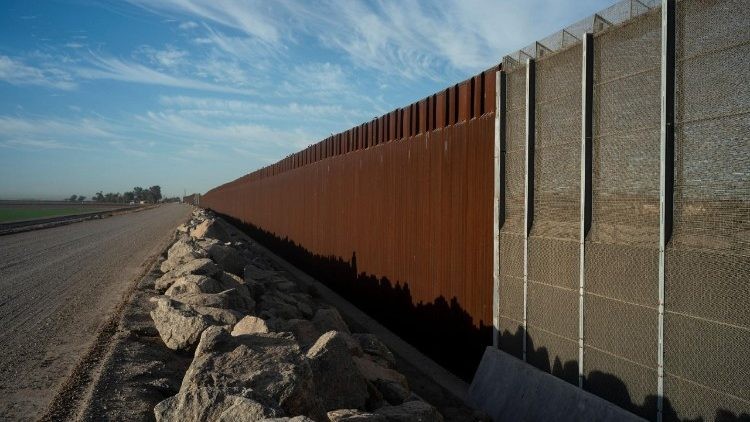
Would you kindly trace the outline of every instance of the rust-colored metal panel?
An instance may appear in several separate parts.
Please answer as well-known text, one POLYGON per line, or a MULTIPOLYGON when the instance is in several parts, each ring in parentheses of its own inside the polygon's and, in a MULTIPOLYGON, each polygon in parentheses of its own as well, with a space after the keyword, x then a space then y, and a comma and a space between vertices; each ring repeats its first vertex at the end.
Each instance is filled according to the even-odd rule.
POLYGON ((386 116, 382 116, 377 119, 377 131, 376 136, 373 137, 374 141, 373 145, 377 145, 381 143, 385 139, 386 127, 386 116))
POLYGON ((427 116, 428 102, 428 98, 421 100, 418 104, 418 128, 417 133, 421 134, 427 131, 428 123, 427 116))
MULTIPOLYGON (((393 285, 407 286, 412 305, 435 303, 441 298, 466 313, 475 329, 490 326, 492 293, 491 254, 482 248, 491 248, 492 216, 492 174, 493 115, 489 114, 457 126, 449 126, 442 131, 420 133, 407 142, 391 142, 330 157, 325 164, 317 162, 285 171, 276 168, 261 178, 247 177, 208 192, 201 200, 202 205, 231 216, 281 238, 288 238, 315 256, 333 257, 352 266, 355 258, 357 272, 387 279, 393 285)), ((318 142, 315 149, 320 152, 323 145, 318 142)), ((337 137, 351 136, 353 131, 337 137)))
POLYGON ((448 114, 447 110, 448 106, 448 91, 447 89, 436 94, 435 101, 435 110, 434 114, 436 123, 434 129, 444 128, 448 123, 447 122, 448 114))
POLYGON ((472 104, 471 97, 472 92, 471 79, 463 82, 458 85, 458 121, 461 122, 465 121, 471 118, 471 108, 472 104))
POLYGON ((483 108, 484 104, 483 100, 484 86, 485 82, 484 77, 484 73, 480 73, 480 74, 472 78, 472 110, 471 117, 473 118, 481 116, 484 112, 483 108))
POLYGON ((366 141, 367 143, 367 138, 365 132, 365 127, 364 123, 360 125, 359 124, 358 130, 359 128, 359 136, 358 134, 359 140, 359 149, 365 149, 367 146, 366 141))
POLYGON ((447 97, 448 115, 446 121, 448 125, 455 125, 458 121, 458 83, 454 86, 449 88, 449 93, 447 97))
POLYGON ((408 107, 403 108, 401 114, 402 128, 401 133, 399 138, 405 138, 411 136, 411 130, 412 110, 411 106, 406 106, 408 107))

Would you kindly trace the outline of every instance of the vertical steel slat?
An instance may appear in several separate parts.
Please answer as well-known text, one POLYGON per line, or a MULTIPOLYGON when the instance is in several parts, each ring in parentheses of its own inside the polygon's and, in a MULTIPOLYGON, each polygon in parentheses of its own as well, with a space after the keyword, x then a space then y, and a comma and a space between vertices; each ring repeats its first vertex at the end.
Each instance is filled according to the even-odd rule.
POLYGON ((661 106, 660 139, 660 213, 659 274, 658 337, 658 352, 657 420, 661 422, 663 415, 664 381, 664 314, 665 292, 665 257, 666 248, 672 234, 673 217, 674 173, 674 110, 675 72, 675 0, 662 0, 661 23, 661 106))
POLYGON ((525 145, 526 149, 525 160, 525 222, 524 243, 523 298, 523 328, 524 332, 523 341, 523 359, 527 361, 527 343, 528 331, 527 322, 528 300, 528 241, 533 221, 534 168, 535 118, 535 63, 534 59, 528 58, 526 65, 526 128, 525 145))
POLYGON ((584 374, 584 300, 585 278, 585 240, 591 226, 592 210, 592 139, 593 83, 593 36, 591 32, 583 35, 582 54, 582 93, 581 104, 582 108, 581 133, 581 157, 580 168, 581 172, 580 189, 580 225, 579 248, 579 308, 578 353, 579 387, 583 388, 584 374))

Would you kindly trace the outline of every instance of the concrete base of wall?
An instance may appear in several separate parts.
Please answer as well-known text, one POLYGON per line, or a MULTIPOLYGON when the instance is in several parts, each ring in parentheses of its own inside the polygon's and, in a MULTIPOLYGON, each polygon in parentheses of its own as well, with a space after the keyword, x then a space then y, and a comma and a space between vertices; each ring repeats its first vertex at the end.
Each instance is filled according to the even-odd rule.
POLYGON ((487 413, 495 422, 504 421, 581 421, 585 420, 608 421, 643 421, 639 417, 607 401, 523 362, 508 354, 490 346, 486 349, 468 393, 468 404, 487 413))

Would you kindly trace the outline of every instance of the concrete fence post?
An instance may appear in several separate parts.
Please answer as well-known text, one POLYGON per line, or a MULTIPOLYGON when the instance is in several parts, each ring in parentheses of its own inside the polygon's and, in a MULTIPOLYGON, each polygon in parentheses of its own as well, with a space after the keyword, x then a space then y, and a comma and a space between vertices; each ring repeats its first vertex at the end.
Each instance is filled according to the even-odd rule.
POLYGON ((504 221, 505 205, 504 196, 505 188, 505 122, 505 70, 499 69, 496 73, 496 94, 495 98, 496 104, 494 144, 494 202, 493 237, 493 344, 494 348, 499 348, 500 320, 500 279, 499 256, 499 231, 504 221))
POLYGON ((660 208, 658 302, 658 339, 657 358, 658 364, 657 371, 658 375, 657 388, 657 420, 661 422, 663 415, 664 381, 664 323, 666 247, 672 235, 674 190, 674 103, 675 81, 675 0, 662 0, 661 21, 661 90, 660 149, 660 208))
POLYGON ((580 186, 580 225, 579 248, 579 304, 578 355, 579 387, 583 388, 584 374, 584 301, 585 279, 585 240, 591 226, 592 214, 592 146, 593 64, 594 60, 593 49, 593 33, 585 33, 583 37, 582 50, 581 117, 581 154, 580 169, 581 173, 580 186))
POLYGON ((535 60, 529 57, 526 64, 526 128, 525 145, 526 149, 525 160, 525 229, 524 234, 523 309, 523 328, 524 332, 523 343, 523 360, 527 361, 527 345, 528 329, 527 325, 528 297, 528 240, 533 222, 534 204, 534 157, 535 135, 535 60))

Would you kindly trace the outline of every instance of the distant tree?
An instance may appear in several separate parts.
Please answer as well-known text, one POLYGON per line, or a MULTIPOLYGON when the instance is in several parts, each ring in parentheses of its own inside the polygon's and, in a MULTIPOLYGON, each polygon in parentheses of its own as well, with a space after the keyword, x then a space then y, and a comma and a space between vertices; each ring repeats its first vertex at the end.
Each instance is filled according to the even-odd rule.
POLYGON ((132 202, 135 200, 135 196, 133 192, 132 191, 128 191, 123 194, 123 202, 128 203, 132 202))
POLYGON ((146 199, 144 193, 145 193, 143 188, 141 187, 135 187, 134 186, 133 191, 135 198, 135 200, 138 201, 144 200, 146 199))
POLYGON ((104 200, 105 199, 103 194, 102 191, 97 191, 93 198, 95 202, 103 202, 104 200))
POLYGON ((75 202, 77 200, 78 196, 74 194, 70 196, 67 200, 68 201, 75 202))
POLYGON ((155 203, 159 201, 162 197, 161 190, 160 186, 156 185, 155 186, 151 186, 148 190, 150 198, 150 202, 155 203))
POLYGON ((77 199, 79 202, 83 202, 87 197, 82 195, 79 195, 77 199))

